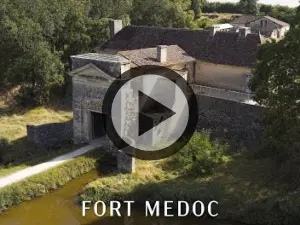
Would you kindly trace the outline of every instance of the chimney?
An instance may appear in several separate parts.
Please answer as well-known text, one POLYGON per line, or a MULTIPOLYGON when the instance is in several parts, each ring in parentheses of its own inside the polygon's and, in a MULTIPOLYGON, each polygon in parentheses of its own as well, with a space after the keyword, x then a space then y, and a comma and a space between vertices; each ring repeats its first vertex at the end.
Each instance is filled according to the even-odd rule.
POLYGON ((158 46, 157 47, 157 60, 161 63, 166 63, 167 61, 167 50, 168 46, 164 45, 160 45, 158 46))
POLYGON ((217 32, 221 30, 220 26, 216 25, 213 25, 209 27, 209 33, 210 37, 214 37, 216 33, 217 32))
POLYGON ((122 20, 110 20, 109 23, 110 32, 110 36, 111 38, 123 28, 122 20))
POLYGON ((239 30, 239 37, 242 38, 246 38, 248 34, 252 33, 251 32, 251 28, 249 27, 240 27, 239 30))

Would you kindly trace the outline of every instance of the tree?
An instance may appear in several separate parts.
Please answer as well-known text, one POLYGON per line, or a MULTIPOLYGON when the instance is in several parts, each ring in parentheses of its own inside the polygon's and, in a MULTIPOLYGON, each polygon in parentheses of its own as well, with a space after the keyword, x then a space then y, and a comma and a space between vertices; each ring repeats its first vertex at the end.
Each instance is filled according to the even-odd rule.
POLYGON ((50 47, 47 42, 42 41, 38 42, 32 43, 31 49, 25 52, 19 57, 15 59, 14 66, 8 70, 9 78, 12 82, 22 84, 20 92, 17 97, 20 103, 24 105, 42 105, 49 99, 50 95, 50 91, 53 85, 62 84, 63 82, 63 65, 60 60, 60 53, 51 51, 50 47))
POLYGON ((91 10, 90 8, 89 16, 93 18, 93 19, 110 18, 117 19, 121 19, 126 22, 129 22, 129 13, 132 7, 132 4, 133 0, 91 0, 91 10))
POLYGON ((259 1, 257 0, 240 0, 239 5, 240 10, 245 14, 249 14, 258 15, 259 13, 259 7, 257 2, 259 1))
POLYGON ((197 19, 201 18, 201 11, 202 13, 201 7, 207 2, 204 0, 191 0, 191 9, 194 11, 195 19, 197 19))
POLYGON ((172 2, 168 0, 151 0, 147 1, 141 0, 134 0, 132 8, 130 15, 132 24, 139 25, 157 26, 172 27, 185 27, 185 14, 181 4, 176 4, 176 2, 172 2))
POLYGON ((21 99, 25 101, 30 100, 34 103, 39 104, 46 103, 49 99, 49 93, 51 86, 66 83, 67 79, 62 83, 62 78, 66 78, 69 67, 69 63, 70 55, 75 54, 92 51, 94 47, 100 44, 108 38, 108 19, 96 18, 89 17, 89 12, 92 7, 89 0, 2 0, 0 4, 0 83, 7 85, 17 85, 21 86, 21 99))
POLYGON ((273 156, 280 162, 290 159, 300 159, 300 84, 300 19, 300 10, 296 15, 293 26, 284 39, 278 42, 271 42, 262 46, 258 55, 258 61, 254 71, 254 75, 250 82, 250 87, 254 93, 255 100, 266 107, 264 121, 267 133, 265 145, 267 151, 265 153, 270 156, 273 156))

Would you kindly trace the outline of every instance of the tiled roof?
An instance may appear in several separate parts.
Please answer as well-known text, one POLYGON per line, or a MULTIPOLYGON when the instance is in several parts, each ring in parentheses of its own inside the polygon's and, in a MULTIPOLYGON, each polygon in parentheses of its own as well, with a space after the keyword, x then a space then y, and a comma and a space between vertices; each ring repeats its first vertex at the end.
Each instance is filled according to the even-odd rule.
POLYGON ((283 27, 289 26, 289 24, 287 23, 272 17, 268 16, 264 16, 264 18, 265 18, 283 27))
POLYGON ((209 32, 205 31, 184 29, 166 28, 139 26, 126 26, 111 39, 98 48, 97 51, 106 50, 110 49, 119 51, 124 50, 130 50, 155 47, 158 45, 178 45, 191 56, 199 60, 207 61, 212 63, 251 67, 256 61, 256 57, 259 46, 262 42, 260 34, 250 34, 245 38, 239 37, 239 34, 234 32, 217 32, 214 37, 210 37, 209 32))
POLYGON ((264 16, 248 15, 243 15, 239 17, 228 23, 233 24, 246 24, 252 21, 257 20, 262 18, 264 16))
MULTIPOLYGON (((145 48, 143 49, 121 51, 117 53, 125 57, 135 64, 139 66, 146 65, 162 65, 157 59, 157 48, 145 48)), ((184 50, 177 45, 169 45, 171 46, 167 46, 167 62, 163 64, 166 65, 171 65, 186 62, 194 61, 195 59, 187 54, 184 50)))
POLYGON ((282 27, 289 26, 289 24, 280 20, 277 19, 270 16, 264 16, 248 15, 243 15, 230 22, 230 24, 242 24, 246 25, 250 22, 264 18, 269 20, 278 25, 282 27))

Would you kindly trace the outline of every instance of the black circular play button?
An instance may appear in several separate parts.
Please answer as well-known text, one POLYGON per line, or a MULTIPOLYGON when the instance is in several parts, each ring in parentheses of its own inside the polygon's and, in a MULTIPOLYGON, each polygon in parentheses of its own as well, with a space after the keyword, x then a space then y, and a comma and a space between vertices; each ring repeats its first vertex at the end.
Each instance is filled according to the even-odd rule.
POLYGON ((117 148, 134 157, 139 159, 150 160, 156 160, 168 157, 181 150, 188 142, 192 136, 196 128, 198 120, 198 104, 197 99, 190 85, 183 77, 173 70, 164 67, 152 66, 143 66, 130 69, 114 80, 108 89, 104 98, 102 111, 107 114, 106 131, 108 136, 117 148))

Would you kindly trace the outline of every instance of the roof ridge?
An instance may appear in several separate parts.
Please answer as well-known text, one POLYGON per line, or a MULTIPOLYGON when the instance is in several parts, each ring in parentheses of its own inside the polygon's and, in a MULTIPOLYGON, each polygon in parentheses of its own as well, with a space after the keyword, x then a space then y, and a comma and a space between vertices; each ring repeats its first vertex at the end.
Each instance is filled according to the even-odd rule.
MULTIPOLYGON (((186 31, 193 32, 206 33, 210 32, 207 30, 194 29, 184 28, 179 28, 165 27, 151 26, 135 25, 128 25, 123 28, 123 29, 127 27, 140 28, 146 28, 162 30, 171 30, 186 31)), ((217 33, 233 34, 237 34, 237 32, 233 31, 226 31, 220 30, 222 31, 217 31, 217 33)), ((257 35, 258 37, 258 33, 252 33, 249 35, 257 35)), ((174 45, 178 45, 176 44, 171 44, 174 45)))
POLYGON ((263 16, 263 17, 272 21, 275 23, 277 23, 279 25, 288 25, 290 24, 286 22, 273 17, 268 15, 267 15, 263 16))
MULTIPOLYGON (((123 28, 128 27, 143 28, 158 29, 164 30, 162 29, 169 30, 185 30, 189 31, 193 29, 185 28, 181 28, 165 27, 154 26, 140 25, 128 25, 123 28)), ((197 31, 201 31, 200 29, 197 31)), ((195 30, 197 30, 196 28, 195 30)))

